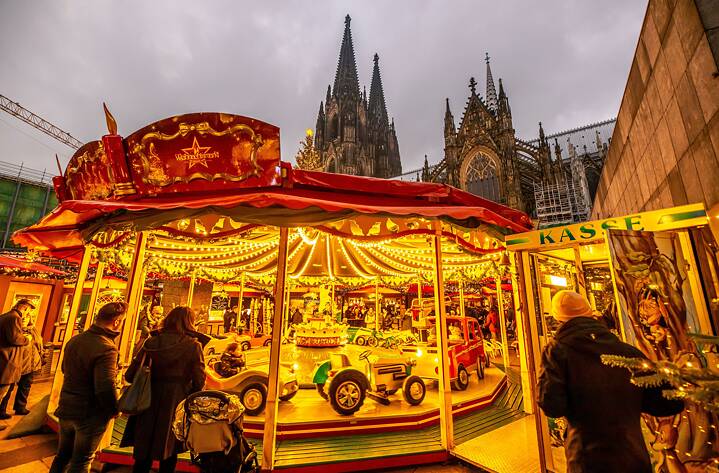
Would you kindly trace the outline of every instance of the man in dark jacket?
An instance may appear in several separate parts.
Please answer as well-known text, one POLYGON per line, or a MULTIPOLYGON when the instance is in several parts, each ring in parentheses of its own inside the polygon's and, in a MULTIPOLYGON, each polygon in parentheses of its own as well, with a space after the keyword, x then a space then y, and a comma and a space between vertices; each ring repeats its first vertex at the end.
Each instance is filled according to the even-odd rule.
POLYGON ((657 416, 668 416, 680 413, 684 402, 666 400, 661 393, 661 388, 643 389, 631 384, 629 370, 604 365, 600 359, 601 354, 609 354, 629 357, 646 358, 637 348, 622 342, 602 323, 592 318, 592 310, 586 298, 573 291, 559 291, 552 300, 552 316, 563 324, 543 351, 538 390, 538 403, 548 417, 566 417, 568 424, 566 444, 567 473, 617 472, 630 473, 652 473, 652 467, 641 431, 640 416, 642 412, 657 416))
POLYGON ((223 315, 224 333, 228 333, 237 326, 237 312, 231 308, 229 305, 223 315))
MULTIPOLYGON (((24 356, 23 352, 23 348, 30 343, 30 338, 24 334, 22 320, 35 307, 26 299, 20 299, 9 312, 0 315, 0 399, 4 399, 13 385, 19 381, 22 374, 22 368, 24 356)), ((5 419, 10 418, 9 414, 0 418, 5 419)), ((4 430, 6 426, 0 426, 0 430, 4 430)))
POLYGON ((110 420, 118 414, 118 402, 115 384, 117 371, 118 351, 115 343, 128 306, 122 302, 114 302, 105 305, 100 309, 93 324, 87 331, 73 337, 66 345, 62 365, 64 379, 56 413, 60 425, 58 451, 50 469, 50 473, 62 473, 67 466, 67 473, 83 473, 88 472, 96 450, 110 420))

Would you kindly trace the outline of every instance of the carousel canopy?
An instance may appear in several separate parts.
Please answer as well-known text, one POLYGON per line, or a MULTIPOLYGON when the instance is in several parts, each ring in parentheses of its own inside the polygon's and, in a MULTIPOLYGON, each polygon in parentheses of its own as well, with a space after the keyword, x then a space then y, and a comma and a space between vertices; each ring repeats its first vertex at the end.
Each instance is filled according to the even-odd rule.
POLYGON ((292 227, 288 251, 288 271, 291 278, 365 279, 377 277, 413 277, 432 270, 432 251, 427 239, 435 233, 430 222, 441 219, 446 266, 464 270, 487 260, 486 255, 501 250, 498 235, 529 230, 532 222, 526 214, 443 184, 417 183, 298 170, 279 160, 279 129, 256 120, 233 115, 207 113, 183 115, 156 122, 124 138, 117 136, 113 118, 107 113, 109 135, 83 146, 71 159, 64 175, 54 179, 59 206, 37 224, 14 233, 13 241, 28 248, 70 259, 77 259, 86 245, 123 263, 131 257, 136 231, 150 231, 148 256, 155 269, 171 275, 187 275, 188 271, 197 270, 210 279, 229 281, 243 274, 260 281, 273 275, 277 263, 278 227, 292 227))

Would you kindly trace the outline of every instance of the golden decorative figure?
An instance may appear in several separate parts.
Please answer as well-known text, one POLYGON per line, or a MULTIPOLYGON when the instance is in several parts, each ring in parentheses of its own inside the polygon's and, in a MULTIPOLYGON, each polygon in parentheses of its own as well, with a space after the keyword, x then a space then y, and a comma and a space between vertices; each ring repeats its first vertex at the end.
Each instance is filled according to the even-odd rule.
POLYGON ((117 135, 117 123, 116 121, 110 112, 106 104, 103 101, 103 107, 105 115, 108 130, 108 134, 113 135, 117 135))
POLYGON ((307 129, 305 140, 300 142, 302 146, 296 156, 297 167, 304 170, 317 171, 321 171, 323 168, 322 162, 319 154, 314 146, 313 133, 311 129, 307 129))

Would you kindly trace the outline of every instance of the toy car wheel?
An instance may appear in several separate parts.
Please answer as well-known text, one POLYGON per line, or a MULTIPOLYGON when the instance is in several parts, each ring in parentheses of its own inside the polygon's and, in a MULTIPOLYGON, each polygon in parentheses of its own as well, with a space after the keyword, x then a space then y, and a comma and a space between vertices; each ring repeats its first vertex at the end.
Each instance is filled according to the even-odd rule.
POLYGON ((242 342, 240 346, 242 351, 246 351, 250 349, 251 347, 250 343, 246 341, 244 342, 242 342))
POLYGON ((459 365, 457 371, 457 377, 452 383, 452 387, 456 390, 462 391, 466 390, 469 384, 469 375, 466 369, 463 365, 459 365))
POLYGON ((298 390, 295 390, 295 391, 291 393, 284 396, 280 396, 279 399, 282 401, 288 401, 292 399, 298 392, 298 390))
POLYGON ((360 346, 365 346, 366 342, 365 338, 364 336, 360 336, 355 339, 355 343, 360 346))
POLYGON ((420 377, 412 375, 405 379, 403 386, 403 395, 408 404, 415 406, 419 405, 424 399, 426 392, 426 387, 424 381, 420 377))
POLYGON ((485 367, 491 367, 491 362, 490 358, 485 351, 484 357, 485 363, 485 367))
POLYGON ((342 415, 351 415, 357 411, 362 405, 366 396, 365 380, 360 372, 352 370, 339 372, 332 380, 329 389, 329 396, 330 402, 334 410, 342 415))
POLYGON ((376 347, 378 345, 378 341, 376 337, 370 336, 367 340, 367 345, 372 347, 376 347))
POLYGON ((272 340, 268 338, 268 339, 263 342, 263 346, 271 346, 272 340))
POLYGON ((477 373, 478 379, 484 379, 484 365, 481 358, 477 358, 476 365, 477 363, 477 373))
POLYGON ((240 396, 241 402, 245 408, 247 415, 254 416, 259 415, 265 408, 267 393, 266 387, 262 383, 256 382, 248 385, 241 391, 240 396))

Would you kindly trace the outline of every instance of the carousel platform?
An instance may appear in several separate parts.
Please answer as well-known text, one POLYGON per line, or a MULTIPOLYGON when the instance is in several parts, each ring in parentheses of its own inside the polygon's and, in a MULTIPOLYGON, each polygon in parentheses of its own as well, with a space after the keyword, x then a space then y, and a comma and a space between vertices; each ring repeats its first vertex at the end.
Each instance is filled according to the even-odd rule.
MULTIPOLYGON (((377 404, 368 400, 362 410, 351 418, 338 420, 332 409, 313 392, 302 390, 292 402, 280 404, 275 469, 293 473, 336 473, 435 463, 446 460, 450 454, 441 447, 438 407, 428 398, 426 408, 410 415, 404 403, 398 402, 390 406, 379 408, 377 404), (312 419, 302 423, 290 423, 293 411, 296 417, 302 411, 306 417, 312 411, 312 419), (388 413, 387 408, 393 408, 397 411, 388 413), (380 411, 386 415, 377 416, 380 411)), ((482 385, 461 393, 453 392, 453 410, 455 421, 455 438, 458 443, 479 437, 523 417, 521 389, 507 378, 499 368, 490 368, 484 380, 471 382, 482 385)), ((107 464, 131 464, 131 449, 117 446, 124 430, 124 421, 115 422, 112 445, 99 453, 99 459, 107 464)), ((248 417, 245 423, 245 433, 261 455, 262 451, 262 424, 248 417)), ((188 454, 182 454, 177 471, 197 471, 190 462, 188 454)), ((437 393, 428 391, 436 397, 437 393)))

